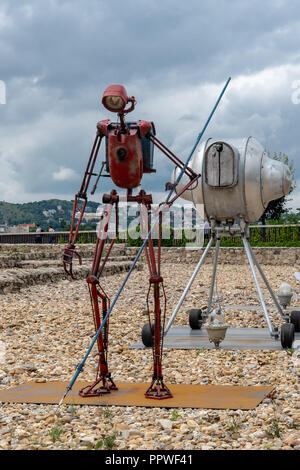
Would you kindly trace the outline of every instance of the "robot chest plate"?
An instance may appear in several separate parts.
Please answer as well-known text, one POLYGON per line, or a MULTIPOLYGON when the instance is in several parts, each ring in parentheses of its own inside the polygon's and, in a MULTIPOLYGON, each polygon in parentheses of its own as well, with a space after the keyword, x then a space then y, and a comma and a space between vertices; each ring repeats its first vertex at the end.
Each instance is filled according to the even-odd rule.
POLYGON ((134 188, 139 186, 143 173, 143 158, 141 140, 138 135, 136 130, 130 130, 130 134, 125 135, 123 134, 120 135, 110 134, 108 140, 108 151, 110 175, 116 186, 123 188, 134 188))

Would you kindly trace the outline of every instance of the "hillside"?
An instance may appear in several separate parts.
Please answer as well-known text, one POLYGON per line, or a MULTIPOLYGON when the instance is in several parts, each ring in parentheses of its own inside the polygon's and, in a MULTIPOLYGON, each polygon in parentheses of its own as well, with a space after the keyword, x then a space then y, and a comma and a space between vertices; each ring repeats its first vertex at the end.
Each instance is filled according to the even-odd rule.
MULTIPOLYGON (((26 223, 32 223, 41 225, 42 229, 46 230, 49 224, 53 226, 57 230, 61 229, 66 224, 70 224, 73 208, 73 201, 55 199, 47 200, 20 204, 8 203, 0 200, 0 224, 15 225, 26 223)), ((96 211, 100 203, 92 202, 88 202, 86 212, 96 212, 96 211)))

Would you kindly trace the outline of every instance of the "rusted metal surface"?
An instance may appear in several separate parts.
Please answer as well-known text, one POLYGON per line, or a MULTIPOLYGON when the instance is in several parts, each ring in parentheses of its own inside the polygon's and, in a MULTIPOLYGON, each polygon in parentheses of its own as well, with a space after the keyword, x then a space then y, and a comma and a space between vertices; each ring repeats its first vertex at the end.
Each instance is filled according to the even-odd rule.
MULTIPOLYGON (((279 340, 271 339, 268 328, 229 328, 227 331, 226 336, 219 349, 228 350, 283 350, 279 340)), ((168 334, 164 337, 164 349, 198 349, 203 348, 212 349, 215 347, 209 342, 207 333, 204 328, 200 330, 193 330, 189 327, 175 326, 169 330, 168 334)), ((295 339, 293 345, 294 350, 300 346, 300 333, 295 333, 295 339)), ((142 342, 131 346, 131 348, 145 348, 142 342)))
MULTIPOLYGON (((153 400, 146 398, 144 394, 149 384, 143 383, 118 383, 118 390, 106 395, 99 397, 82 398, 78 393, 80 389, 87 385, 85 382, 76 382, 71 392, 65 400, 65 404, 108 406, 106 405, 176 408, 236 409, 246 410, 255 408, 262 400, 272 392, 274 388, 271 386, 236 386, 214 385, 181 385, 171 384, 173 397, 166 400, 153 400)), ((53 382, 41 383, 30 382, 13 388, 0 391, 0 401, 7 403, 57 404, 69 383, 54 380, 53 382)))

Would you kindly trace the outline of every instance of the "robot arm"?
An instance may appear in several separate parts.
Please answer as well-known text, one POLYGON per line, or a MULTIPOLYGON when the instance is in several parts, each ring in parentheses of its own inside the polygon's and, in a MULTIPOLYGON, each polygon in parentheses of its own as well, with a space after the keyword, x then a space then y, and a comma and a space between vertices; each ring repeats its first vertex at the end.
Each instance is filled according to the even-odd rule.
POLYGON ((66 273, 74 280, 72 265, 74 253, 78 258, 80 266, 82 261, 80 254, 76 252, 75 245, 79 230, 87 203, 87 192, 92 175, 93 176, 97 175, 93 172, 97 158, 101 142, 103 136, 98 130, 92 149, 84 175, 79 192, 75 196, 71 225, 68 244, 64 251, 63 258, 63 266, 66 273), (75 218, 77 212, 80 212, 79 217, 75 228, 75 218), (78 205, 80 201, 84 201, 80 210, 78 205))
POLYGON ((140 120, 134 123, 126 123, 124 116, 135 108, 135 98, 127 96, 125 88, 120 85, 111 85, 104 91, 102 102, 107 110, 118 113, 119 123, 113 123, 108 119, 100 121, 97 125, 97 133, 84 175, 80 190, 75 197, 69 240, 63 256, 63 264, 65 271, 74 279, 72 271, 72 262, 74 253, 78 258, 81 265, 81 258, 75 249, 76 240, 87 202, 87 191, 92 176, 98 176, 91 193, 94 194, 100 176, 109 176, 117 187, 124 188, 131 194, 132 189, 137 188, 140 184, 143 174, 155 172, 152 167, 153 147, 155 146, 189 177, 190 182, 196 181, 199 176, 189 167, 185 167, 184 163, 160 141, 156 138, 154 124, 149 122, 140 120), (104 136, 106 140, 106 160, 102 165, 98 175, 93 172, 101 142, 104 136), (108 175, 101 175, 105 164, 108 175), (79 211, 79 217, 75 228, 75 216, 79 211), (81 210, 78 205, 79 201, 83 202, 81 210))

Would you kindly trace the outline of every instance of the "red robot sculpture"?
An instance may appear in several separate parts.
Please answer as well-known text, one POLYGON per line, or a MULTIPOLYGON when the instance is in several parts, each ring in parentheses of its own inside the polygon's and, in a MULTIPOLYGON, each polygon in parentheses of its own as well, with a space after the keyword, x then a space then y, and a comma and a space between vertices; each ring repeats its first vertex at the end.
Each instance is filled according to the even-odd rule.
MULTIPOLYGON (((135 98, 127 96, 125 88, 120 85, 112 85, 107 87, 103 95, 102 102, 108 111, 116 112, 119 118, 119 123, 112 123, 109 119, 98 122, 96 136, 88 162, 80 189, 75 197, 72 221, 68 245, 64 252, 63 263, 65 271, 73 278, 72 264, 73 256, 77 256, 81 265, 81 258, 75 247, 76 240, 87 202, 87 193, 92 175, 98 177, 92 191, 92 195, 101 176, 109 176, 117 187, 126 189, 126 201, 131 202, 136 202, 140 208, 141 231, 149 233, 150 225, 150 218, 152 202, 152 195, 140 190, 138 194, 133 195, 133 190, 139 186, 144 173, 156 172, 153 168, 153 147, 156 146, 178 166, 183 170, 184 164, 155 137, 154 123, 140 120, 132 123, 126 123, 124 116, 135 108, 135 98), (105 140, 106 158, 101 164, 99 173, 93 173, 103 138, 105 140), (75 215, 79 210, 80 214, 75 227, 75 215), (79 203, 83 203, 80 210, 79 203), (107 172, 103 174, 104 167, 107 172)), ((164 383, 162 369, 162 352, 165 320, 166 314, 166 298, 161 271, 161 232, 162 212, 160 212, 158 249, 156 254, 151 235, 147 241, 145 251, 149 272, 149 288, 147 296, 149 323, 149 328, 153 335, 153 356, 154 366, 152 382, 145 394, 146 397, 159 399, 173 397, 170 391, 164 383), (149 297, 152 290, 154 298, 154 320, 150 320, 149 297), (163 299, 163 308, 161 304, 161 295, 163 299)), ((102 200, 105 205, 98 232, 93 263, 90 273, 86 280, 89 288, 96 331, 98 330, 109 306, 109 298, 101 285, 101 276, 106 263, 118 234, 118 205, 120 198, 116 191, 112 190, 110 194, 104 194, 102 200), (103 259, 102 257, 107 238, 109 223, 114 208, 116 215, 116 230, 103 259)), ((99 356, 97 374, 95 382, 80 391, 80 395, 85 397, 98 396, 118 389, 109 371, 107 362, 109 321, 97 338, 97 344, 99 356)), ((191 178, 187 188, 199 178, 188 166, 184 172, 191 178)), ((180 196, 177 195, 169 202, 169 206, 180 196)))
POLYGON ((102 196, 102 201, 105 205, 99 226, 92 268, 86 280, 89 288, 96 333, 91 345, 82 362, 78 365, 77 370, 60 403, 71 389, 83 367, 92 347, 97 343, 99 357, 96 380, 79 392, 82 397, 92 397, 110 393, 117 389, 108 367, 107 358, 109 339, 109 316, 131 272, 144 248, 149 272, 149 287, 147 295, 148 319, 147 331, 152 340, 153 358, 153 374, 151 383, 145 394, 146 398, 157 399, 172 398, 171 392, 164 383, 162 369, 162 356, 166 309, 166 298, 161 271, 161 233, 163 212, 167 210, 182 193, 196 184, 200 175, 195 174, 188 164, 230 80, 229 78, 224 88, 185 164, 161 142, 156 138, 154 123, 145 121, 125 122, 125 116, 135 108, 135 98, 127 96, 125 88, 119 84, 107 87, 103 95, 102 102, 106 109, 117 114, 118 122, 114 123, 109 120, 98 121, 96 135, 80 189, 75 198, 69 240, 63 256, 63 265, 66 272, 73 278, 72 263, 75 254, 78 258, 81 265, 81 258, 75 247, 79 229, 87 202, 87 194, 92 176, 96 176, 96 181, 91 192, 94 195, 100 177, 110 177, 117 187, 126 189, 125 201, 137 203, 139 207, 141 232, 144 236, 144 241, 129 272, 112 303, 101 285, 101 278, 103 270, 118 235, 119 207, 120 198, 116 190, 102 196), (171 199, 173 187, 168 182, 165 188, 171 190, 169 196, 156 212, 159 231, 158 246, 155 250, 151 234, 153 227, 150 222, 152 207, 152 195, 141 190, 136 194, 132 193, 141 183, 143 174, 155 172, 153 168, 153 154, 154 146, 167 156, 180 170, 180 178, 184 174, 188 176, 188 183, 171 199), (109 243, 104 256, 104 249, 107 242, 107 234, 113 209, 116 217, 116 227, 114 236, 109 243), (95 167, 102 139, 105 141, 105 160, 101 162, 99 172, 95 173, 95 167), (151 293, 153 297, 153 313, 150 312, 149 301, 151 293), (75 226, 75 216, 78 211, 80 215, 75 226))

